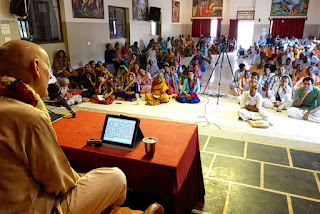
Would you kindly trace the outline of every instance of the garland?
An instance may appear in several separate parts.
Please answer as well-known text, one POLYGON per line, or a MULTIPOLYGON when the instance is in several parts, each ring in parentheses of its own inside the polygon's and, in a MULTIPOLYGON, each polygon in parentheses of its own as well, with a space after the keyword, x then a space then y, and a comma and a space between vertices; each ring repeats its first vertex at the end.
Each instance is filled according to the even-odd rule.
POLYGON ((27 104, 29 104, 44 112, 45 112, 46 116, 50 119, 50 117, 48 112, 43 101, 42 101, 40 97, 29 84, 23 83, 21 80, 6 76, 0 76, 0 96, 2 96, 18 100, 27 104))

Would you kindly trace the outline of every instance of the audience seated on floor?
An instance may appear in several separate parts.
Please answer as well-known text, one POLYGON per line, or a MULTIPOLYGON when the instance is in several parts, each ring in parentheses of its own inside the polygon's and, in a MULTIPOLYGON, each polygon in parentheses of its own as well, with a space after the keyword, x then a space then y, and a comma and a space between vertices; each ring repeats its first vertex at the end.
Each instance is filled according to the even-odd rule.
POLYGON ((129 73, 128 76, 127 80, 124 85, 122 90, 118 88, 116 92, 116 96, 127 101, 129 100, 130 101, 137 100, 137 102, 139 101, 140 97, 140 88, 139 84, 136 79, 136 77, 134 73, 129 73))
POLYGON ((306 77, 311 77, 314 81, 315 84, 319 82, 319 80, 318 76, 317 76, 313 73, 313 69, 312 67, 308 67, 305 74, 300 78, 297 80, 294 86, 295 89, 299 88, 303 86, 303 79, 306 77))
POLYGON ((271 72, 270 68, 267 66, 264 67, 264 72, 260 77, 259 81, 261 85, 262 93, 265 94, 266 97, 269 97, 269 86, 271 79, 274 74, 272 73, 271 72))
POLYGON ((289 117, 297 119, 301 119, 319 123, 320 121, 320 90, 318 87, 314 87, 314 80, 310 77, 306 77, 303 81, 303 87, 298 88, 295 92, 293 102, 293 107, 292 107, 287 110, 288 114, 289 117))
POLYGON ((280 82, 276 82, 273 86, 269 93, 269 99, 265 100, 263 104, 264 107, 274 109, 278 112, 282 112, 281 111, 289 108, 292 104, 292 88, 288 85, 289 81, 289 77, 287 76, 283 76, 280 82))
MULTIPOLYGON (((105 63, 114 64, 114 65, 116 72, 119 68, 121 61, 120 57, 119 59, 115 52, 113 48, 112 47, 111 43, 107 43, 109 44, 106 44, 105 57, 105 63)), ((117 75, 115 74, 114 74, 115 76, 117 75)))
POLYGON ((148 64, 146 68, 146 71, 151 74, 152 79, 155 79, 157 76, 159 72, 159 68, 157 64, 154 60, 150 59, 148 62, 148 64))
POLYGON ((246 70, 243 76, 241 77, 240 78, 237 83, 237 87, 233 89, 233 94, 236 96, 240 96, 244 91, 248 90, 250 86, 249 86, 251 79, 251 74, 250 70, 246 70))
POLYGON ((284 66, 281 66, 278 71, 278 74, 277 75, 273 75, 270 80, 270 83, 268 85, 268 90, 271 90, 273 86, 274 83, 279 82, 281 81, 279 80, 281 80, 283 76, 288 76, 289 78, 289 85, 292 89, 294 88, 290 76, 286 75, 285 73, 286 71, 284 66))
POLYGON ((78 73, 72 69, 71 64, 70 66, 70 61, 66 54, 63 50, 59 50, 56 55, 54 62, 55 71, 54 74, 57 77, 66 77, 68 78, 74 76, 78 76, 78 73))
POLYGON ((167 85, 162 73, 158 73, 157 78, 153 80, 152 85, 151 93, 146 93, 145 96, 145 100, 147 101, 146 105, 158 105, 162 103, 166 103, 169 102, 169 97, 167 93, 166 92, 169 88, 167 85))
POLYGON ((111 76, 107 76, 101 75, 98 79, 98 83, 97 88, 95 92, 96 92, 91 101, 95 103, 104 104, 108 104, 106 105, 112 104, 112 103, 115 99, 115 94, 114 96, 115 88, 113 81, 113 77, 111 76))
POLYGON ((237 53, 237 57, 240 58, 244 58, 248 57, 248 55, 245 49, 240 45, 238 50, 237 53))
POLYGON ((271 115, 267 113, 262 111, 262 109, 263 99, 261 95, 258 91, 259 85, 258 83, 252 83, 250 87, 249 91, 245 91, 241 96, 240 103, 240 108, 242 108, 238 111, 238 115, 243 121, 252 120, 262 120, 269 121, 270 123, 271 115))
POLYGON ((129 72, 127 68, 123 65, 121 65, 119 69, 118 74, 116 78, 115 83, 116 91, 121 90, 123 90, 125 87, 125 85, 129 77, 129 72))
POLYGON ((140 92, 141 94, 150 93, 151 91, 151 85, 152 79, 150 73, 145 71, 146 70, 140 69, 137 76, 137 81, 140 85, 140 92))
POLYGON ((177 95, 175 100, 181 103, 199 103, 200 101, 200 97, 199 99, 198 93, 200 93, 200 83, 197 77, 195 76, 193 71, 189 70, 188 73, 188 78, 184 80, 182 91, 182 93, 177 95))
POLYGON ((58 80, 59 85, 61 94, 62 97, 65 98, 69 106, 81 103, 82 101, 82 96, 80 95, 82 92, 82 90, 76 90, 78 89, 72 90, 70 90, 69 87, 70 82, 68 78, 64 77, 58 80))
POLYGON ((200 51, 199 49, 197 52, 197 55, 193 57, 191 61, 190 60, 190 64, 193 64, 194 62, 194 60, 198 60, 198 63, 201 67, 201 71, 204 72, 205 72, 205 70, 204 61, 205 61, 203 56, 200 51))
MULTIPOLYGON (((177 39, 169 37, 165 42, 160 38, 158 43, 152 38, 146 50, 140 51, 137 41, 131 46, 125 42, 122 49, 117 42, 114 49, 109 43, 105 52, 106 63, 112 63, 119 68, 121 64, 121 69, 117 69, 118 73, 114 79, 115 90, 119 92, 124 89, 127 83, 129 75, 128 70, 135 75, 140 93, 150 93, 152 86, 152 80, 156 80, 159 73, 163 72, 164 78, 166 85, 169 89, 165 90, 167 94, 181 94, 185 79, 187 78, 189 69, 193 71, 195 76, 201 87, 202 72, 207 68, 214 67, 214 58, 208 47, 212 50, 213 45, 219 46, 220 42, 220 38, 210 39, 200 38, 199 42, 196 46, 190 37, 187 41, 183 34, 177 39), (197 52, 190 62, 189 68, 183 69, 184 65, 181 65, 181 54, 185 56, 190 55, 187 51, 192 50, 193 46, 196 47, 197 52), (170 66, 162 66, 167 64, 168 62, 170 66)), ((258 91, 263 97, 270 98, 273 89, 273 85, 276 83, 275 87, 281 84, 280 80, 285 76, 289 77, 289 84, 292 89, 292 95, 295 89, 300 87, 304 78, 308 76, 313 77, 317 86, 319 70, 318 68, 319 60, 316 55, 320 55, 319 47, 314 45, 314 42, 310 43, 310 39, 302 41, 302 46, 297 39, 292 36, 290 40, 287 36, 283 39, 278 36, 274 38, 269 34, 267 40, 262 36, 246 51, 240 46, 238 53, 238 57, 248 56, 252 57, 252 66, 250 69, 252 75, 246 71, 244 64, 240 64, 239 69, 235 73, 235 79, 230 85, 235 95, 240 96, 243 92, 248 90, 253 83, 258 82, 258 91), (239 51, 243 51, 240 55, 239 51)), ((85 68, 81 76, 81 80, 78 84, 85 88, 89 86, 88 90, 84 89, 84 95, 89 98, 92 93, 92 88, 97 88, 101 85, 98 78, 102 72, 107 81, 111 75, 100 62, 96 66, 94 61, 90 61, 91 69, 85 68)), ((71 77, 70 81, 75 82, 71 77)), ((120 97, 124 97, 117 93, 120 97)))
POLYGON ((181 88, 180 80, 177 73, 172 71, 170 68, 168 63, 166 63, 162 66, 164 67, 163 72, 166 83, 169 88, 167 91, 168 95, 177 94, 180 92, 181 88))

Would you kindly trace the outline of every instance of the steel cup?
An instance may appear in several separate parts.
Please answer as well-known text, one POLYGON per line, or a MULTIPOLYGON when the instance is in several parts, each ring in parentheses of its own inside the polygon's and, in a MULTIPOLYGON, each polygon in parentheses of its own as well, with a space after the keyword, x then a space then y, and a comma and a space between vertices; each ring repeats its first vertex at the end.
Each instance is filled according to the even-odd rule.
POLYGON ((142 139, 144 140, 143 141, 145 145, 145 149, 146 155, 151 156, 153 156, 155 152, 155 145, 158 140, 157 138, 153 137, 146 137, 142 139))

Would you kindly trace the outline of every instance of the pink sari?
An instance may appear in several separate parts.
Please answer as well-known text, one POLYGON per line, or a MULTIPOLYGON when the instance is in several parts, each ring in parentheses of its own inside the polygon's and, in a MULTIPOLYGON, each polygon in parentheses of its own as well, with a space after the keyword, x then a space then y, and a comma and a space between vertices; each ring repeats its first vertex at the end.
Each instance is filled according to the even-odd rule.
POLYGON ((140 89, 140 93, 143 94, 148 93, 146 92, 151 92, 151 76, 149 72, 146 72, 145 76, 141 76, 140 73, 137 77, 137 80, 141 87, 140 89))

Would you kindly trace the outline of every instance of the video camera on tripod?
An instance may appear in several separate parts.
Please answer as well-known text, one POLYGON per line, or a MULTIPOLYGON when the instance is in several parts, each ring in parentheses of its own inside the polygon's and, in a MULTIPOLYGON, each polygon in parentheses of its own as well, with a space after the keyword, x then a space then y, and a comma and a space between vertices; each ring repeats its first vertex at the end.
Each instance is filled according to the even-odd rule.
POLYGON ((227 47, 228 43, 228 37, 225 35, 221 35, 220 42, 223 46, 224 48, 227 47))

